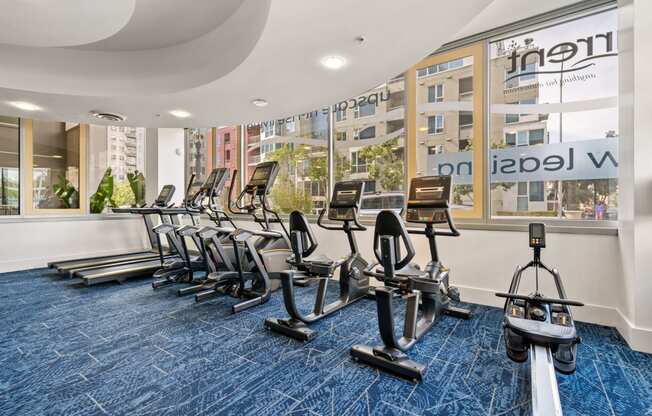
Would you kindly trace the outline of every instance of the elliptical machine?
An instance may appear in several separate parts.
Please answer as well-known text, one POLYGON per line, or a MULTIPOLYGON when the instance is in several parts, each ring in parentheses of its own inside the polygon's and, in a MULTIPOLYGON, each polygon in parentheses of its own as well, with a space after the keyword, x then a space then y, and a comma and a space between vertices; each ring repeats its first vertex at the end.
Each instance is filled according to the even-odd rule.
POLYGON ((291 254, 288 233, 279 215, 267 205, 267 196, 271 189, 279 170, 278 161, 260 162, 256 167, 251 178, 232 206, 229 203, 229 211, 235 214, 248 214, 261 226, 261 230, 236 229, 228 235, 232 245, 236 271, 216 272, 210 273, 203 284, 183 289, 183 293, 199 292, 194 296, 197 303, 225 294, 244 300, 232 306, 232 312, 236 313, 254 306, 265 303, 271 298, 271 292, 280 287, 280 281, 271 278, 287 268, 286 260, 291 254), (276 231, 271 226, 274 222, 281 225, 282 231, 276 231))
POLYGON ((367 268, 364 273, 384 283, 384 287, 377 287, 375 291, 380 335, 384 345, 376 347, 355 344, 350 351, 353 358, 414 382, 421 381, 425 372, 425 366, 410 359, 406 352, 416 344, 443 314, 470 320, 470 311, 452 306, 450 300, 459 301, 459 291, 449 285, 449 270, 439 260, 435 236, 460 236, 454 225, 448 209, 448 201, 450 197, 451 176, 431 176, 411 179, 406 218, 408 222, 425 224, 425 230, 406 229, 404 221, 396 212, 389 210, 381 211, 377 217, 374 236, 374 253, 378 261, 367 268), (431 259, 422 271, 418 265, 410 263, 416 253, 411 241, 409 234, 425 235, 429 243, 431 259), (403 336, 397 340, 394 331, 394 299, 397 295, 407 300, 403 336), (449 229, 445 231, 435 230, 434 224, 447 224, 449 229), (405 256, 401 257, 401 241, 406 251, 405 256), (381 272, 372 271, 377 265, 381 265, 381 272))
POLYGON ((556 269, 551 269, 541 262, 541 249, 545 247, 545 224, 532 222, 529 226, 529 244, 533 251, 534 259, 523 267, 517 265, 508 293, 496 293, 497 297, 506 298, 504 309, 503 329, 507 355, 512 360, 519 363, 527 361, 529 352, 531 374, 532 414, 536 416, 549 415, 561 415, 562 411, 555 372, 556 370, 563 374, 571 374, 575 371, 577 345, 582 340, 577 336, 570 306, 584 306, 581 302, 567 299, 560 275, 556 269), (559 298, 548 298, 539 292, 539 269, 547 271, 553 278, 559 298), (523 272, 531 267, 535 269, 535 292, 527 296, 518 294, 523 272))
POLYGON ((358 214, 364 189, 364 181, 349 181, 335 183, 328 211, 328 220, 342 222, 341 226, 326 225, 322 221, 327 210, 321 210, 317 223, 320 227, 327 230, 344 231, 347 236, 351 252, 347 256, 335 261, 325 256, 319 256, 315 258, 308 258, 315 250, 318 244, 311 228, 304 214, 298 211, 292 212, 290 216, 290 232, 293 255, 286 261, 297 270, 291 270, 280 273, 285 307, 290 317, 289 319, 269 318, 265 320, 265 327, 274 331, 305 342, 314 338, 318 334, 307 325, 326 317, 364 297, 369 294, 369 278, 362 273, 368 265, 359 252, 354 232, 367 230, 358 220, 358 214), (306 315, 299 312, 296 305, 294 288, 296 279, 315 279, 319 281, 312 313, 306 315), (333 279, 334 271, 340 268, 339 279, 339 298, 325 306, 328 283, 333 279))
MULTIPOLYGON (((224 186, 228 171, 224 168, 217 168, 212 170, 210 174, 200 187, 193 191, 194 174, 190 178, 188 190, 182 207, 164 209, 169 214, 189 214, 193 220, 192 225, 162 224, 153 229, 157 234, 166 236, 169 245, 173 246, 179 257, 164 262, 162 268, 154 273, 152 287, 156 289, 178 283, 196 283, 194 272, 206 269, 206 257, 205 242, 206 236, 200 232, 198 216, 202 213, 208 213, 204 200, 212 201, 218 198, 224 186), (193 255, 189 249, 186 240, 187 236, 191 238, 198 251, 198 255, 193 255)), ((209 213, 209 217, 215 221, 214 214, 209 213)))

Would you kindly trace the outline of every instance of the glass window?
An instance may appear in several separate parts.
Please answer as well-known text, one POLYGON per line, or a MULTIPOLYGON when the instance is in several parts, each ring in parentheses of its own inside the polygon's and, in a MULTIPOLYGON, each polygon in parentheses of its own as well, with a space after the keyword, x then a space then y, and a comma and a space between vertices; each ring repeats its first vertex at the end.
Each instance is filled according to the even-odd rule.
POLYGON ((188 186, 187 182, 194 173, 195 177, 195 182, 200 184, 205 181, 208 174, 213 168, 212 141, 212 133, 210 128, 185 128, 184 133, 185 176, 185 185, 188 186))
POLYGON ((469 95, 467 94, 472 94, 473 90, 473 78, 471 77, 467 77, 459 79, 459 92, 460 96, 469 95))
MULTIPOLYGON (((405 165, 404 156, 405 136, 404 105, 405 81, 402 75, 360 95, 373 103, 374 112, 367 117, 344 123, 335 122, 335 137, 341 137, 345 140, 337 140, 334 144, 334 177, 336 181, 347 180, 365 180, 365 192, 375 192, 381 208, 383 205, 382 201, 397 193, 402 195, 405 178, 405 165)), ((379 211, 375 208, 369 208, 370 203, 364 198, 361 213, 365 215, 376 215, 379 211)), ((401 210, 402 206, 388 206, 388 209, 401 210)))
POLYGON ((247 127, 245 138, 247 179, 252 175, 254 166, 262 161, 275 160, 279 162, 280 170, 270 196, 271 203, 279 212, 288 214, 295 210, 310 214, 317 214, 318 209, 324 206, 328 179, 327 146, 329 134, 329 108, 283 119, 269 121, 247 127), (260 134, 261 131, 274 131, 274 135, 260 134))
POLYGON ((428 102, 434 103, 435 102, 439 102, 443 101, 443 84, 436 84, 438 85, 433 85, 428 87, 428 102))
POLYGON ((145 163, 145 129, 119 126, 111 126, 89 125, 88 155, 88 171, 89 213, 103 213, 110 203, 119 206, 128 206, 145 203, 145 185, 144 181, 145 163), (110 195, 109 201, 103 198, 97 199, 104 194, 110 195), (108 180, 109 175, 113 180, 108 180))
POLYGON ((472 126, 473 122, 473 113, 470 111, 463 111, 459 112, 459 125, 462 129, 462 127, 467 127, 472 126))
POLYGON ((19 215, 20 199, 20 170, 19 119, 11 117, 0 116, 0 216, 9 215, 19 215))
POLYGON ((354 108, 354 117, 356 118, 373 116, 376 112, 376 104, 367 102, 362 105, 359 105, 354 108))
POLYGON ((82 136, 81 125, 72 123, 38 121, 34 120, 32 126, 32 209, 80 209, 80 152, 82 136))
POLYGON ((533 130, 529 130, 529 144, 532 145, 543 144, 544 142, 544 138, 545 130, 543 129, 535 129, 533 130))
POLYGON ((534 181, 529 183, 529 200, 533 202, 544 202, 544 182, 540 181, 534 181))
POLYGON ((437 71, 416 83, 416 124, 415 128, 416 150, 416 176, 437 175, 451 175, 453 179, 453 188, 451 194, 451 201, 455 215, 470 216, 481 216, 481 205, 476 203, 474 195, 474 182, 480 184, 482 177, 473 173, 474 156, 474 137, 482 138, 482 123, 476 122, 483 119, 481 114, 474 114, 474 110, 481 107, 482 94, 474 91, 474 79, 478 76, 476 72, 482 69, 482 60, 476 60, 482 52, 483 45, 477 44, 444 54, 448 57, 452 54, 459 55, 452 59, 434 55, 430 57, 423 63, 446 59, 446 61, 436 63, 437 71), (439 102, 429 102, 428 97, 429 86, 442 84, 444 91, 453 91, 458 93, 448 94, 439 102))
POLYGON ((490 149, 491 215, 495 217, 542 216, 574 220, 618 219, 618 102, 617 10, 609 10, 496 41, 490 44, 490 149), (528 192, 522 192, 521 183, 529 183, 528 192), (518 122, 518 131, 508 124, 518 122), (514 143, 521 147, 513 150, 514 143))
POLYGON ((435 115, 433 116, 429 116, 428 119, 428 134, 436 134, 443 133, 444 131, 444 116, 442 115, 435 115))
POLYGON ((376 127, 374 126, 370 126, 356 132, 356 136, 353 138, 356 140, 363 140, 375 138, 376 132, 376 127))

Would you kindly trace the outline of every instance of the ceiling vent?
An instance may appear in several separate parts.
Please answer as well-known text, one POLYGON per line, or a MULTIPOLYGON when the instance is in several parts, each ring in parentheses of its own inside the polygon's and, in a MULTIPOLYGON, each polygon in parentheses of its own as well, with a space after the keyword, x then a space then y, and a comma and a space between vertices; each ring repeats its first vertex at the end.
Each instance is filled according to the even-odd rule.
POLYGON ((114 113, 105 112, 99 111, 91 111, 90 114, 91 115, 96 118, 106 121, 115 122, 122 122, 126 120, 126 117, 122 115, 114 113))

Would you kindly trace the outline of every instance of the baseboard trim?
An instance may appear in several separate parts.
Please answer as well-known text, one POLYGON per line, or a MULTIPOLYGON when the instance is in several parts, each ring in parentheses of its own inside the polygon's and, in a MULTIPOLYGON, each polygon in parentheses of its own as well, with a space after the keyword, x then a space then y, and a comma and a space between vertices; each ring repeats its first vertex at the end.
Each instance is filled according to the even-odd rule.
POLYGON ((147 249, 144 247, 133 247, 125 250, 124 248, 107 250, 101 250, 75 253, 75 254, 63 256, 56 256, 48 258, 39 257, 25 258, 17 260, 0 261, 0 273, 14 272, 22 270, 47 267, 48 262, 70 260, 80 258, 106 256, 114 255, 132 251, 135 252, 145 250, 147 249))
MULTIPOLYGON (((590 304, 585 304, 584 307, 573 309, 574 318, 579 321, 603 325, 616 328, 633 350, 649 353, 652 353, 652 329, 647 328, 635 327, 632 323, 619 309, 605 306, 590 304)), ((505 301, 495 296, 494 290, 468 286, 456 285, 460 290, 462 300, 466 302, 498 307, 502 307, 505 301)))

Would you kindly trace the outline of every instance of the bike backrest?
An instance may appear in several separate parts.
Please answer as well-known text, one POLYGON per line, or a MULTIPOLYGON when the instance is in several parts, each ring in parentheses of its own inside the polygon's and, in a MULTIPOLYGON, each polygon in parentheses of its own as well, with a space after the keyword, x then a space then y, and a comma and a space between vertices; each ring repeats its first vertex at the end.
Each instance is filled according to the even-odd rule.
POLYGON ((289 219, 290 235, 292 236, 297 235, 299 244, 297 246, 293 236, 292 241, 293 251, 298 261, 301 258, 306 257, 313 253, 318 246, 316 238, 310 225, 305 215, 299 211, 293 211, 290 215, 289 219))
POLYGON ((395 212, 391 210, 383 210, 377 215, 374 234, 374 253, 378 261, 383 264, 383 258, 388 258, 388 256, 383 256, 381 249, 381 237, 392 237, 394 252, 391 257, 395 259, 394 269, 398 270, 404 268, 412 260, 416 253, 402 218, 395 212), (400 253, 400 241, 402 241, 406 252, 405 256, 401 258, 400 253))

